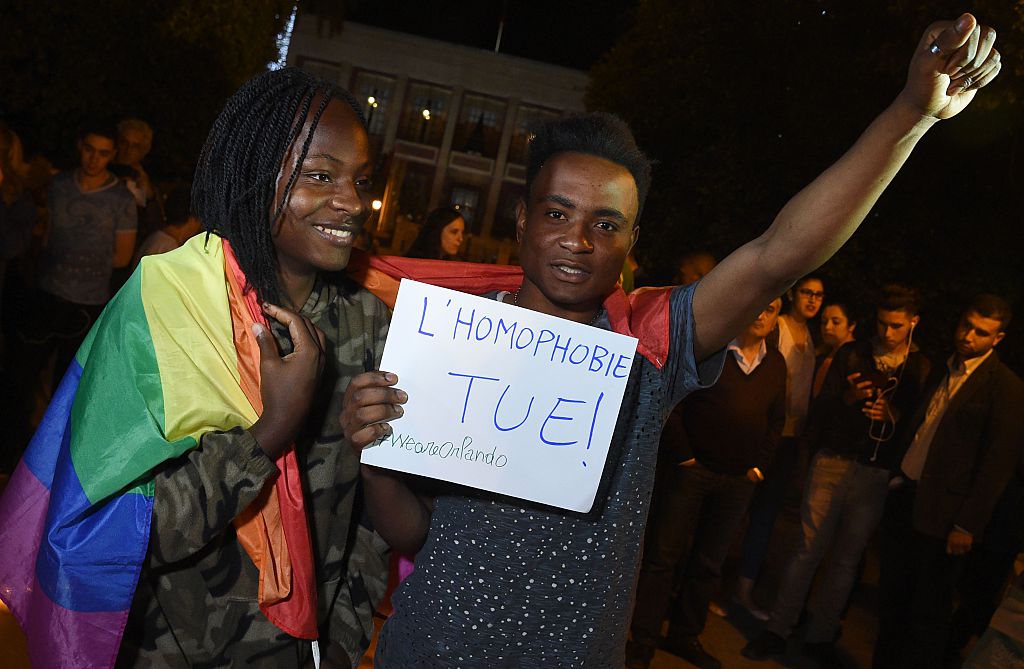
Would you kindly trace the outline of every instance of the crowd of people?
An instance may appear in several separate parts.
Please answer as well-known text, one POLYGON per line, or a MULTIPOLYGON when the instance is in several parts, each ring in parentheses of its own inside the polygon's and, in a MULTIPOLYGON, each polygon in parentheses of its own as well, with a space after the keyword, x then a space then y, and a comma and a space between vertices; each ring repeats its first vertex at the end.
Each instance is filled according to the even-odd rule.
POLYGON ((922 312, 917 290, 897 283, 882 287, 868 319, 844 297, 830 298, 822 278, 807 275, 786 292, 788 307, 780 317, 782 300, 774 301, 729 348, 732 355, 715 387, 691 394, 675 409, 662 438, 660 474, 648 530, 632 626, 632 666, 645 668, 658 645, 702 668, 722 666, 700 643, 709 608, 725 616, 730 608, 715 601, 729 547, 737 542, 738 564, 731 600, 761 622, 762 630, 741 652, 753 661, 784 657, 796 647, 822 667, 843 667, 836 645, 853 589, 860 580, 865 551, 882 523, 880 631, 873 667, 960 666, 960 653, 973 636, 982 634, 1013 571, 1013 560, 1024 547, 1018 518, 1024 512, 1020 492, 1024 479, 1024 423, 1016 416, 1024 405, 1024 383, 1000 362, 995 350, 1011 321, 1010 305, 995 295, 979 295, 965 307, 944 358, 934 366, 912 340, 922 312), (751 596, 774 520, 786 497, 799 496, 799 542, 785 548, 785 566, 770 605, 763 611, 751 596), (800 314, 800 328, 820 320, 819 336, 793 344, 793 314, 800 314), (800 439, 786 440, 786 422, 794 414, 801 417, 800 439), (665 643, 659 642, 663 618, 670 621, 665 643), (807 369, 798 357, 806 350, 814 361, 807 369), (744 536, 738 534, 745 515, 748 520, 744 536), (952 616, 957 593, 962 604, 952 616))
POLYGON ((175 249, 201 229, 197 219, 189 215, 189 188, 171 182, 163 194, 142 163, 152 147, 153 131, 145 121, 129 118, 118 122, 88 121, 80 128, 75 144, 76 164, 68 170, 57 171, 45 157, 37 156, 26 163, 19 134, 5 124, 0 126, 0 186, 4 194, 0 210, 0 230, 4 258, 0 273, 2 293, 0 339, 5 386, 17 388, 3 414, 11 435, 4 448, 0 469, 9 472, 74 355, 105 305, 130 275, 143 256, 175 249))
MULTIPOLYGON (((814 273, 855 230, 929 128, 958 114, 1000 70, 994 32, 967 15, 931 26, 914 52, 905 88, 842 157, 792 198, 763 233, 716 264, 706 253, 689 254, 680 265, 680 285, 624 292, 618 284, 637 237, 653 169, 624 122, 606 113, 575 115, 538 125, 530 142, 524 196, 515 213, 521 270, 462 264, 447 277, 444 259, 457 257, 466 225, 454 208, 431 214, 406 264, 353 254, 370 211, 372 163, 363 113, 348 92, 296 68, 269 71, 250 80, 225 104, 199 156, 188 209, 177 190, 164 197, 143 166, 153 133, 142 121, 86 126, 78 139, 79 165, 50 179, 35 283, 8 346, 26 422, 35 397, 51 398, 35 436, 0 497, 0 542, 18 559, 0 565, 0 599, 16 618, 35 666, 192 666, 355 667, 374 636, 374 613, 387 595, 390 552, 415 555, 415 565, 394 592, 373 660, 376 667, 647 667, 659 645, 701 668, 722 666, 700 642, 730 548, 740 542, 735 600, 765 624, 742 652, 754 661, 784 655, 808 607, 802 650, 824 667, 839 666, 834 647, 868 541, 882 527, 881 628, 874 652, 875 667, 939 667, 980 633, 987 649, 1023 657, 1007 627, 985 631, 1020 546, 1024 386, 995 353, 1011 321, 1010 306, 995 295, 980 295, 963 308, 949 357, 930 362, 913 343, 923 310, 913 287, 882 286, 870 321, 814 273), (572 513, 360 464, 360 451, 388 434, 411 398, 394 373, 379 368, 390 317, 381 284, 422 272, 433 282, 639 339, 599 494, 591 513, 572 513), (802 530, 774 601, 759 607, 756 587, 779 512, 796 490, 802 530), (826 553, 831 556, 810 605, 807 594, 826 553)), ((2 189, 4 238, 30 238, 38 207, 2 189)))
MULTIPOLYGON (((41 155, 32 163, 25 162, 18 134, 5 124, 0 126, 0 229, 4 255, 0 263, 0 295, 9 294, 6 304, 0 301, 0 353, 7 386, 19 388, 4 414, 11 431, 0 462, 0 472, 10 473, 67 367, 106 304, 145 257, 174 250, 203 229, 199 219, 191 214, 190 184, 154 180, 143 164, 152 147, 153 131, 147 122, 129 117, 115 124, 88 120, 79 131, 75 146, 78 163, 69 170, 57 170, 41 155), (9 273, 12 285, 5 285, 9 273)), ((464 242, 465 222, 457 208, 441 207, 428 214, 406 256, 415 258, 456 259, 464 242)))

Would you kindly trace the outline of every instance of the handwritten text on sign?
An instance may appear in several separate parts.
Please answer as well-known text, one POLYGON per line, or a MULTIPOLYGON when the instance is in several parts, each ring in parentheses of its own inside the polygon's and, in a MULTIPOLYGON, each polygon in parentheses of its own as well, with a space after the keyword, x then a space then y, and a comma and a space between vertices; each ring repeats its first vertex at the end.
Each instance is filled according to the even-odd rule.
POLYGON ((591 510, 638 342, 633 338, 479 297, 403 279, 380 367, 399 376, 398 386, 410 394, 403 417, 391 422, 394 433, 362 451, 364 463, 439 479, 582 512, 591 510))

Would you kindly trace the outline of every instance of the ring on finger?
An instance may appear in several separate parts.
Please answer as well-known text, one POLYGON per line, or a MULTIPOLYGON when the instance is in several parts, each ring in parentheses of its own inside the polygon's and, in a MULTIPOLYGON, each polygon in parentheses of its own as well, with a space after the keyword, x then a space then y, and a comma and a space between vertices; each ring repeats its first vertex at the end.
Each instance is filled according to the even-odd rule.
POLYGON ((929 52, 934 55, 941 55, 942 51, 940 47, 938 46, 937 42, 933 41, 928 48, 929 52))
POLYGON ((965 90, 971 87, 974 82, 971 76, 966 76, 961 84, 961 89, 965 90))

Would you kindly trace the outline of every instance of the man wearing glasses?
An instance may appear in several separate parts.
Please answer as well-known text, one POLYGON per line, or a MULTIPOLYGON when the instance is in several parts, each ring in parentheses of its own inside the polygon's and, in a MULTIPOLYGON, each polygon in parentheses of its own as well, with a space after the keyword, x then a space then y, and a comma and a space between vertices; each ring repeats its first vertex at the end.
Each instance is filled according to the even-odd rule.
POLYGON ((758 661, 786 653, 787 637, 797 626, 815 575, 827 551, 832 555, 816 590, 801 652, 825 668, 841 667, 834 641, 839 636, 842 612, 857 579, 859 563, 870 538, 882 517, 892 471, 898 466, 901 450, 894 439, 919 403, 930 367, 928 360, 913 343, 913 331, 919 321, 920 301, 917 291, 898 283, 884 286, 875 305, 876 337, 855 341, 842 347, 836 355, 814 404, 805 438, 814 455, 801 504, 801 542, 785 570, 764 631, 742 650, 742 655, 758 661))

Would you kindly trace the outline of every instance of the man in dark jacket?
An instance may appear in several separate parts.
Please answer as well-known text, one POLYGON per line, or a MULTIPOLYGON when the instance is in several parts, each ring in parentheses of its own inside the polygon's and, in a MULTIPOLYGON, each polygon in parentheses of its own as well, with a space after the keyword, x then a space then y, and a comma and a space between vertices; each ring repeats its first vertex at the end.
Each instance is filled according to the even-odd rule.
POLYGON ((955 585, 974 542, 979 540, 1004 489, 1014 471, 1024 433, 1024 383, 1000 362, 994 348, 1003 338, 1011 316, 1008 303, 992 295, 980 295, 966 309, 955 332, 956 352, 931 375, 927 397, 913 418, 908 448, 900 463, 901 474, 887 504, 883 530, 880 633, 874 651, 874 667, 940 667, 955 585))
POLYGON ((763 632, 744 648, 741 654, 757 661, 786 652, 786 637, 797 624, 818 567, 830 547, 832 555, 826 574, 819 580, 803 650, 825 668, 838 666, 834 644, 839 632, 841 616, 858 574, 858 563, 881 518, 893 469, 898 463, 900 454, 893 436, 905 425, 919 401, 929 369, 929 361, 914 347, 912 333, 919 320, 920 305, 916 290, 897 284, 885 286, 877 302, 875 338, 843 345, 836 353, 812 410, 806 434, 814 454, 801 504, 802 539, 794 558, 789 562, 763 632))
POLYGON ((746 512, 756 485, 765 477, 785 422, 786 365, 781 353, 764 342, 774 327, 783 301, 773 300, 751 325, 728 346, 729 354, 717 385, 688 395, 672 413, 682 425, 678 432, 666 433, 662 440, 663 463, 655 491, 651 522, 647 534, 631 628, 633 638, 627 649, 627 667, 647 668, 658 644, 662 619, 671 610, 667 648, 699 668, 716 669, 721 663, 703 649, 698 639, 706 623, 709 603, 721 576, 721 567, 746 512), (673 576, 682 569, 680 594, 670 607, 673 576))

